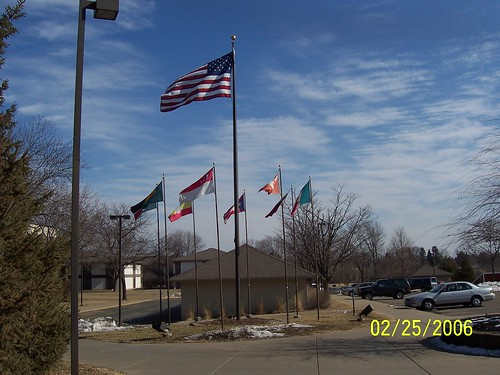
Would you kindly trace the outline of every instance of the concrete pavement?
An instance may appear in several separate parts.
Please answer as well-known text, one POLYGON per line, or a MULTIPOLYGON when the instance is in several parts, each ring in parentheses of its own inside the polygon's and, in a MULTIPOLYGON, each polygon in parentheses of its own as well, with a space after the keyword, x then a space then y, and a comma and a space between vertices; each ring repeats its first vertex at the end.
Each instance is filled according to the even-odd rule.
MULTIPOLYGON (((391 321, 386 332, 389 336, 383 337, 380 332, 374 336, 369 329, 335 332, 310 336, 263 340, 207 343, 151 344, 117 344, 100 342, 89 340, 80 340, 79 361, 91 364, 115 369, 130 374, 152 375, 161 374, 195 374, 240 375, 265 373, 274 375, 311 374, 400 374, 411 375, 416 374, 457 375, 474 373, 487 374, 497 373, 500 366, 500 358, 472 356, 439 351, 430 345, 434 326, 434 319, 446 320, 450 317, 394 306, 384 302, 356 300, 356 310, 359 311, 370 303, 377 313, 388 317, 391 321), (431 324, 425 337, 403 336, 403 320, 412 323, 419 320, 422 333, 430 319, 431 324), (400 319, 400 325, 394 330, 397 319, 400 319)), ((344 300, 345 296, 335 296, 344 300)))

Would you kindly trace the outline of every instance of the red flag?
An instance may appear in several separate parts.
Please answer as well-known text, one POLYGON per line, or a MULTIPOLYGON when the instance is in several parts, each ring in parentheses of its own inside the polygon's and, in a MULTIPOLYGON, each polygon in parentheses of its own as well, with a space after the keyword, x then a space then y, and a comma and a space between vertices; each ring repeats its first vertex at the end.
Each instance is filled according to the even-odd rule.
POLYGON ((266 218, 273 216, 279 208, 282 205, 286 198, 288 194, 288 193, 283 196, 283 197, 273 208, 265 217, 266 218))
POLYGON ((280 194, 279 179, 279 174, 276 174, 276 175, 273 180, 272 180, 261 188, 259 191, 265 191, 269 194, 280 194))
POLYGON ((200 197, 215 192, 215 184, 213 176, 213 167, 207 173, 198 180, 183 190, 179 194, 179 202, 182 203, 187 202, 191 202, 200 197))

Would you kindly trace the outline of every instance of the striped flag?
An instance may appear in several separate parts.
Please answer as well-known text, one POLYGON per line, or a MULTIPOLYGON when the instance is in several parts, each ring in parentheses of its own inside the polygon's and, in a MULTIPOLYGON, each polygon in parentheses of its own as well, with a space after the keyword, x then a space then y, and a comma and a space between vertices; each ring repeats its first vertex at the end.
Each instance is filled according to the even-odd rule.
MULTIPOLYGON (((226 224, 230 217, 235 213, 234 206, 233 204, 226 212, 223 216, 224 222, 224 224, 226 224)), ((242 194, 239 199, 238 202, 238 212, 244 212, 245 210, 245 205, 244 194, 242 194)))
POLYGON ((195 101, 199 101, 208 100, 219 97, 231 97, 231 72, 233 60, 233 54, 231 52, 198 68, 191 72, 179 78, 166 89, 165 93, 161 95, 160 108, 160 112, 168 112, 195 101))
POLYGON ((310 185, 311 184, 310 179, 306 184, 301 190, 294 204, 291 214, 293 216, 297 210, 300 204, 300 206, 301 206, 305 204, 311 203, 312 199, 310 185))
POLYGON ((168 217, 171 223, 172 222, 173 222, 184 216, 192 213, 192 202, 184 202, 186 203, 181 203, 168 217))
POLYGON ((200 197, 211 193, 215 193, 214 171, 212 167, 207 173, 198 180, 183 190, 179 194, 179 203, 191 202, 200 197))

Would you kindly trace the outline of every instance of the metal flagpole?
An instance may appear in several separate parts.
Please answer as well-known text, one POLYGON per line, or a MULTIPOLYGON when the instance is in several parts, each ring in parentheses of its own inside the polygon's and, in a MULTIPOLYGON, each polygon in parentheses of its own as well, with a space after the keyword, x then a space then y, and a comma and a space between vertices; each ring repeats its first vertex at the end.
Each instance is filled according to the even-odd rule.
POLYGON ((168 321, 169 326, 171 323, 170 300, 170 296, 169 263, 168 251, 167 240, 168 237, 167 232, 167 223, 166 200, 166 189, 165 176, 164 173, 162 178, 163 186, 162 184, 163 192, 163 200, 164 222, 164 231, 165 261, 166 274, 167 294, 167 299, 168 321))
POLYGON ((192 202, 193 227, 194 249, 194 257, 195 267, 194 265, 195 273, 195 297, 196 301, 195 312, 195 321, 199 320, 199 294, 198 273, 197 251, 196 231, 195 220, 194 200, 192 202))
POLYGON ((162 303, 162 282, 161 257, 160 232, 159 214, 158 203, 158 202, 156 202, 157 224, 157 236, 158 246, 158 271, 159 293, 159 302, 160 320, 160 324, 163 320, 162 303))
POLYGON ((240 283, 239 260, 240 253, 239 244, 240 241, 239 236, 239 229, 238 200, 239 196, 238 175, 238 164, 237 131, 236 103, 235 64, 235 45, 236 35, 231 36, 232 44, 232 81, 232 92, 231 92, 233 107, 233 174, 234 186, 233 186, 235 214, 234 213, 235 233, 234 237, 235 249, 235 285, 236 289, 235 293, 236 299, 235 307, 237 320, 241 320, 240 303, 240 283))
POLYGON ((221 329, 224 329, 224 315, 223 292, 222 277, 221 268, 220 245, 219 223, 217 195, 216 173, 215 172, 215 163, 213 163, 213 174, 215 190, 214 192, 215 200, 216 223, 217 239, 217 246, 218 267, 219 287, 220 305, 220 309, 221 329))
MULTIPOLYGON (((317 315, 317 320, 320 320, 320 311, 319 286, 319 280, 318 257, 318 253, 317 246, 314 246, 315 268, 316 290, 317 315)), ((314 208, 312 194, 312 190, 311 179, 309 176, 309 188, 311 196, 311 209, 312 215, 311 220, 312 226, 314 229, 314 208)), ((317 233, 321 236, 323 234, 321 233, 317 233)))
MULTIPOLYGON (((299 318, 299 312, 298 289, 298 285, 297 264, 297 256, 296 241, 295 220, 295 216, 292 215, 293 248, 294 254, 294 266, 295 288, 295 309, 296 313, 295 318, 299 318)), ((292 201, 293 203, 295 199, 294 194, 293 187, 291 187, 292 193, 292 201)))
MULTIPOLYGON (((245 232, 246 254, 246 261, 247 283, 247 313, 249 317, 251 314, 251 300, 250 289, 251 285, 250 280, 249 259, 248 235, 247 216, 246 195, 246 193, 244 189, 243 196, 243 202, 245 209, 245 232)), ((239 211, 239 207, 238 205, 238 209, 239 211)))
MULTIPOLYGON (((288 299, 289 295, 289 291, 287 265, 287 258, 286 245, 285 234, 284 201, 281 205, 282 219, 283 242, 284 265, 285 281, 285 300, 286 298, 285 304, 287 320, 287 324, 289 324, 289 303, 288 299)), ((283 199, 283 186, 282 181, 281 166, 279 166, 280 191, 281 199, 283 199)))

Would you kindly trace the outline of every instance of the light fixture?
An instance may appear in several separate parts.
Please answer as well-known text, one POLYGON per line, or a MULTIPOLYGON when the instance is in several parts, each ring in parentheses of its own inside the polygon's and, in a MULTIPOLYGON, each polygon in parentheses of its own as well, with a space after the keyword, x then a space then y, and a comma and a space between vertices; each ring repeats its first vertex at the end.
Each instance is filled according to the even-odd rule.
POLYGON ((95 0, 94 18, 110 20, 114 21, 117 17, 119 10, 119 0, 95 0))

